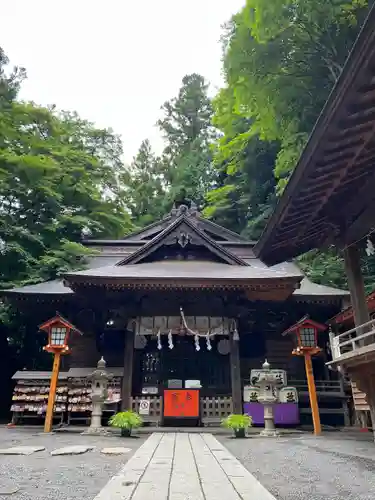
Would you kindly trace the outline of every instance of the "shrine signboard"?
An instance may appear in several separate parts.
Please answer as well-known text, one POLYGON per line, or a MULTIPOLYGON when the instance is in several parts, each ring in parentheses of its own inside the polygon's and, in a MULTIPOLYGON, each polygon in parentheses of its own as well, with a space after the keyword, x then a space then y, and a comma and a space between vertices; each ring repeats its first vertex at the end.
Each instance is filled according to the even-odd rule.
POLYGON ((200 413, 199 408, 200 406, 199 389, 164 389, 163 414, 164 418, 199 418, 200 413))

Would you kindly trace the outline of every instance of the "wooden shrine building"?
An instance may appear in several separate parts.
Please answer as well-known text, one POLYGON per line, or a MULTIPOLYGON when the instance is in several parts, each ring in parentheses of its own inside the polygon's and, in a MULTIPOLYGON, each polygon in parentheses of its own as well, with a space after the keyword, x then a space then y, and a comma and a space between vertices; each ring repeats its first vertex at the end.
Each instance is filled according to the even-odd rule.
MULTIPOLYGON (((22 287, 3 292, 21 311, 37 314, 40 323, 59 312, 84 333, 71 339, 71 354, 64 358, 56 409, 63 419, 87 418, 90 407, 88 376, 101 356, 105 358, 109 372, 113 374, 108 408, 120 401, 123 408, 139 409, 140 400, 148 402, 149 420, 161 421, 166 403, 163 399, 167 389, 199 389, 200 417, 203 423, 216 422, 233 411, 243 413, 243 389, 249 382, 250 370, 260 368, 266 357, 273 367, 286 370, 289 385, 297 388, 301 417, 310 414, 303 361, 292 356, 293 343, 291 338, 280 336, 283 331, 307 314, 316 321, 324 322, 339 311, 347 299, 348 292, 315 284, 308 280, 293 262, 268 266, 254 254, 254 243, 202 217, 193 203, 187 201, 174 207, 164 219, 120 240, 88 240, 83 243, 95 253, 84 270, 66 273, 63 280, 22 287)), ((324 353, 313 361, 322 418, 342 424, 346 414, 346 401, 341 376, 326 368, 328 333, 323 332, 319 341, 324 353)), ((43 414, 45 392, 48 385, 48 372, 25 370, 14 375, 17 384, 13 398, 12 410, 19 416, 43 414)), ((35 324, 31 325, 28 334, 42 337, 35 324)))
POLYGON ((314 248, 324 249, 332 245, 341 251, 344 258, 354 317, 355 327, 331 338, 332 360, 330 367, 345 371, 366 396, 372 416, 373 428, 375 420, 375 321, 370 319, 370 312, 366 297, 361 269, 361 253, 374 251, 375 235, 375 37, 375 9, 373 5, 341 74, 316 124, 309 140, 264 233, 255 248, 255 255, 271 267, 285 260, 294 258, 314 248))

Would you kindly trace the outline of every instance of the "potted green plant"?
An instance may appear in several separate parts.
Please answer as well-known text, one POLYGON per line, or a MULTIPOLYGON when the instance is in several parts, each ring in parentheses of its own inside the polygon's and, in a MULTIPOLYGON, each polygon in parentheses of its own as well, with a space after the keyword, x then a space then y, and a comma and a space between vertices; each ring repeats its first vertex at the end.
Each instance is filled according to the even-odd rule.
POLYGON ((130 437, 132 430, 140 427, 143 425, 143 421, 140 415, 138 413, 128 410, 130 411, 125 411, 119 412, 111 417, 109 420, 109 425, 113 427, 120 428, 122 437, 130 437))
POLYGON ((222 420, 222 426, 233 430, 236 438, 245 438, 247 428, 251 427, 252 423, 252 417, 246 414, 232 414, 222 420))

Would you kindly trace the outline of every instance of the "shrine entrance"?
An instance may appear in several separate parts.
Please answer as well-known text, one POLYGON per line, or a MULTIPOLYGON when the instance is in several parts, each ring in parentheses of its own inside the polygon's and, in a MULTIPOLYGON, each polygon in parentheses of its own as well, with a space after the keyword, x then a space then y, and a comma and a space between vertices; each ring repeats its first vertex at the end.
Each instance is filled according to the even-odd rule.
POLYGON ((183 336, 177 338, 173 349, 166 349, 161 352, 161 378, 164 391, 164 413, 163 426, 198 426, 201 420, 200 398, 222 395, 231 396, 229 356, 220 354, 217 350, 217 341, 213 341, 212 349, 208 351, 205 343, 198 352, 190 338, 183 336), (189 417, 190 413, 195 414, 198 408, 199 417, 189 417))
POLYGON ((182 337, 176 339, 174 349, 163 349, 161 352, 161 377, 164 388, 170 387, 179 388, 184 387, 185 381, 199 381, 201 386, 201 394, 205 396, 209 396, 217 394, 227 395, 231 395, 229 356, 220 354, 217 349, 218 341, 212 341, 212 348, 209 352, 204 344, 198 352, 190 338, 182 337))
POLYGON ((138 318, 134 326, 136 351, 140 368, 140 375, 135 393, 142 397, 159 397, 161 402, 162 425, 198 425, 201 421, 202 405, 207 398, 227 397, 230 401, 232 390, 231 384, 230 347, 228 338, 236 328, 235 322, 226 318, 198 317, 190 317, 186 319, 182 317, 160 317, 138 318))

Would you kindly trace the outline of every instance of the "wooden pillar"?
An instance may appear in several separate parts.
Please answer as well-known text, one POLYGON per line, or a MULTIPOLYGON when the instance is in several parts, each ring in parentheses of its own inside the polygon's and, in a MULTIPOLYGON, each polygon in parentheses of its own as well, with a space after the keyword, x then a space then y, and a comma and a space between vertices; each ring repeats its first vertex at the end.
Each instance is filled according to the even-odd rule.
POLYGON ((370 317, 366 299, 366 295, 360 261, 360 253, 357 245, 352 245, 344 250, 344 255, 345 267, 354 315, 355 325, 357 327, 371 320, 370 317))
POLYGON ((236 414, 243 414, 242 393, 241 381, 240 364, 239 344, 239 340, 233 340, 233 333, 230 336, 230 356, 231 378, 232 397, 233 413, 236 414))
MULTIPOLYGON (((362 272, 361 273, 360 258, 360 253, 357 245, 353 245, 344 250, 344 256, 345 266, 353 311, 354 317, 354 322, 356 327, 369 321, 370 321, 370 316, 367 303, 362 272)), ((372 389, 371 384, 366 384, 370 379, 364 380, 367 375, 362 375, 362 386, 367 385, 365 393, 366 392, 367 399, 370 409, 373 428, 375 426, 375 394, 373 394, 375 387, 372 389)), ((368 331, 368 327, 357 331, 357 335, 360 335, 368 331)), ((362 346, 366 343, 360 341, 362 346)))
POLYGON ((311 407, 314 432, 315 435, 321 435, 321 426, 319 409, 317 396, 314 375, 313 371, 312 358, 310 353, 306 352, 304 355, 306 375, 307 380, 310 403, 310 407, 311 407))
POLYGON ((373 438, 375 442, 375 373, 370 373, 368 379, 368 390, 366 391, 367 401, 369 405, 370 410, 370 414, 372 426, 373 438))
POLYGON ((48 433, 52 431, 53 418, 56 393, 60 368, 61 350, 55 350, 57 351, 53 354, 54 356, 53 366, 50 385, 48 401, 46 414, 44 428, 44 432, 48 433))
POLYGON ((133 368, 134 346, 134 341, 135 335, 134 331, 127 330, 125 334, 124 359, 124 366, 122 386, 122 396, 121 409, 124 411, 131 410, 132 408, 131 402, 132 394, 132 382, 133 368))

